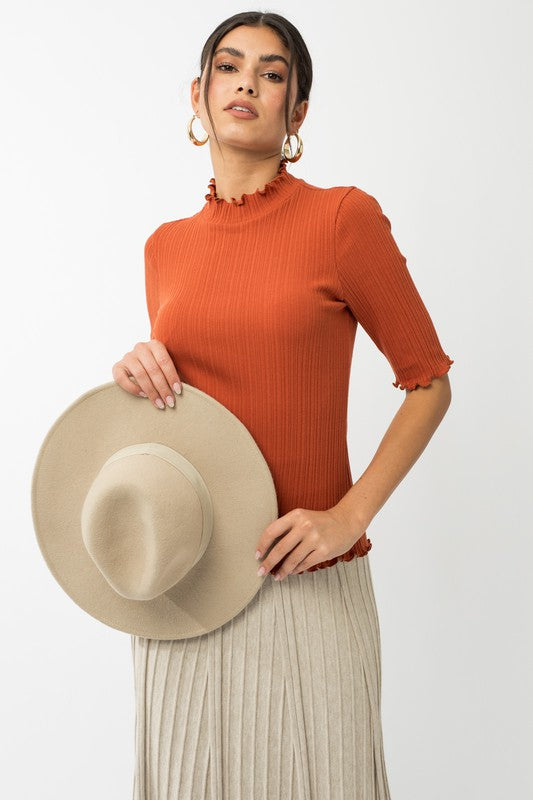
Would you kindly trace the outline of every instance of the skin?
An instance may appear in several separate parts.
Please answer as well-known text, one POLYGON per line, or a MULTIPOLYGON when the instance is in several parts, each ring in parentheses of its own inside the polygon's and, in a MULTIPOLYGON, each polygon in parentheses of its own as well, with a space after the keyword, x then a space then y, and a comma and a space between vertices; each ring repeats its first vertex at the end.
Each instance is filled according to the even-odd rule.
MULTIPOLYGON (((280 54, 289 60, 289 53, 272 29, 241 26, 227 33, 216 47, 237 47, 245 56, 240 58, 225 52, 214 57, 209 100, 220 144, 217 146, 203 100, 203 78, 195 78, 191 85, 191 105, 209 136, 208 141, 218 196, 227 202, 264 187, 277 173, 282 148, 286 135, 283 112, 288 70, 281 61, 260 62, 260 54, 280 54), (250 120, 236 118, 224 110, 226 105, 240 99, 251 100, 259 115, 250 120)), ((446 374, 433 380, 429 386, 408 390, 402 404, 389 426, 366 470, 339 502, 332 508, 320 511, 296 508, 275 520, 262 532, 257 542, 257 557, 264 560, 257 574, 267 574, 279 563, 276 579, 299 573, 316 564, 343 554, 362 536, 375 516, 421 455, 444 416, 451 402, 450 380, 446 374)), ((151 400, 157 407, 174 406, 172 386, 177 393, 181 393, 181 380, 164 344, 153 339, 147 342, 140 342, 113 367, 113 378, 125 391, 151 400)), ((308 100, 295 105, 297 83, 294 75, 290 91, 290 132, 297 132, 306 118, 308 100)))

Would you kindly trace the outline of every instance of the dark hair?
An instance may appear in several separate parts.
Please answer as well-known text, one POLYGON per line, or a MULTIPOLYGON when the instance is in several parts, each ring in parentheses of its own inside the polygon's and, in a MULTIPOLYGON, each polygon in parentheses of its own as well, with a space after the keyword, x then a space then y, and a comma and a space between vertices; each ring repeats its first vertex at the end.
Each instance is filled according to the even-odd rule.
POLYGON ((297 78, 297 93, 295 104, 309 99, 312 81, 312 61, 305 42, 296 27, 283 16, 269 12, 251 11, 235 14, 219 24, 206 41, 202 50, 200 61, 200 78, 207 65, 206 80, 204 88, 204 99, 208 115, 218 144, 218 139, 207 99, 212 68, 212 56, 219 42, 228 32, 241 25, 256 27, 268 26, 276 32, 284 45, 290 52, 289 69, 285 99, 285 119, 286 135, 289 136, 289 94, 292 83, 292 77, 295 67, 297 78))

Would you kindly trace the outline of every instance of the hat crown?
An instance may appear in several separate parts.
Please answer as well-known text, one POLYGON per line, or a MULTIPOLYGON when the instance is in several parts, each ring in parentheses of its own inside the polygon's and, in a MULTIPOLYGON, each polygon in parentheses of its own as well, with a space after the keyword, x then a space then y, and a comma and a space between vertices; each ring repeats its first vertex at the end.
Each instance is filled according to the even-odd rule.
POLYGON ((90 556, 110 586, 123 597, 134 600, 152 600, 165 592, 182 580, 203 555, 211 537, 213 522, 213 504, 208 488, 199 472, 189 460, 172 448, 157 442, 144 442, 122 448, 113 453, 103 464, 88 490, 81 510, 81 531, 84 544, 90 556))

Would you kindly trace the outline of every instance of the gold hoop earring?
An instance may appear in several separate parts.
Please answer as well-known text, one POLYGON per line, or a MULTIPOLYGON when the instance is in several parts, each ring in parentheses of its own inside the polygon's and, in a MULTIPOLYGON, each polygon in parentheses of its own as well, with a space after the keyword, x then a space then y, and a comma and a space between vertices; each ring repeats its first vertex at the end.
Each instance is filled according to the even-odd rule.
POLYGON ((303 152, 303 142, 299 134, 296 131, 294 134, 290 134, 285 140, 283 147, 283 153, 286 160, 290 162, 295 162, 299 160, 303 152), (290 138, 292 135, 297 136, 298 144, 296 152, 294 156, 291 155, 290 142, 290 138))
POLYGON ((192 126, 196 117, 196 114, 193 114, 193 116, 189 122, 187 126, 188 134, 190 141, 197 146, 201 146, 205 144, 209 139, 209 135, 207 134, 205 140, 200 140, 196 138, 192 130, 192 126))

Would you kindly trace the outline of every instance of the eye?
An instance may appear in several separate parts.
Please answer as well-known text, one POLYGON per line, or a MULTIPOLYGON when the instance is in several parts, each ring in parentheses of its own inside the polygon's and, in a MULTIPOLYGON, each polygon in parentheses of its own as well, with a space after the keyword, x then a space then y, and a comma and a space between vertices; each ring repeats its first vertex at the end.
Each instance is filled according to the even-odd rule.
MULTIPOLYGON (((233 65, 226 63, 221 63, 216 66, 216 69, 225 72, 235 69, 233 65), (229 67, 229 70, 224 69, 222 68, 229 67)), ((275 77, 275 81, 283 81, 283 77, 278 74, 274 72, 267 72, 266 75, 271 75, 275 77)))

